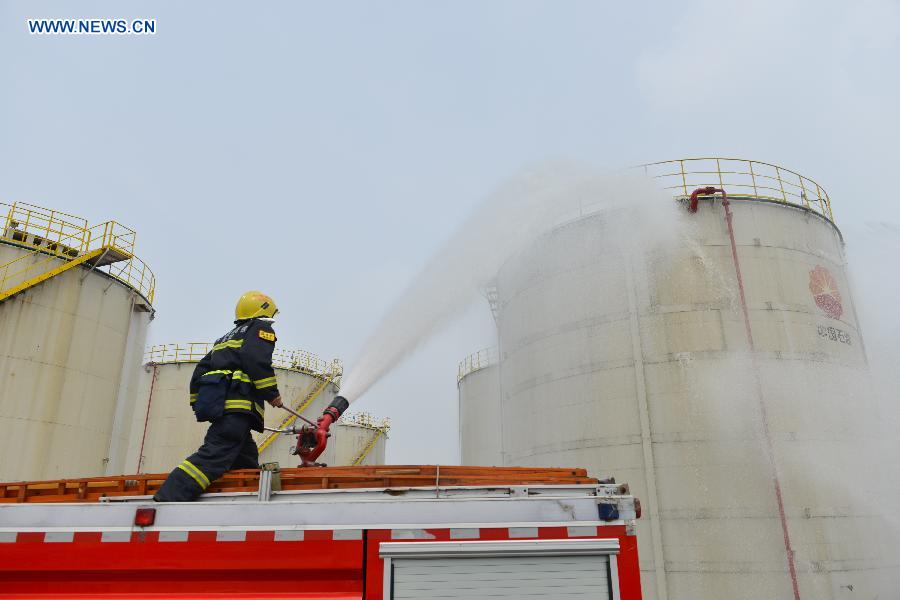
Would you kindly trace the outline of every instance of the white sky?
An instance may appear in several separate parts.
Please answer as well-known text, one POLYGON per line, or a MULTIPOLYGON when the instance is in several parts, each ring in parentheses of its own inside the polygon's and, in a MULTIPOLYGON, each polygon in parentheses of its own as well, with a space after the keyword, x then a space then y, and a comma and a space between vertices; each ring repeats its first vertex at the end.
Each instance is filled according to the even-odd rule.
MULTIPOLYGON (((486 1, 422 2, 28 2, 0 1, 0 202, 26 201, 86 216, 92 223, 114 218, 138 230, 138 253, 158 274, 157 317, 150 329, 150 343, 211 340, 227 330, 236 297, 247 288, 264 289, 280 302, 279 344, 349 361, 381 315, 431 254, 479 201, 521 168, 549 160, 570 159, 612 167, 689 156, 736 156, 774 162, 814 178, 829 191, 852 258, 853 242, 865 244, 865 222, 900 220, 894 212, 900 124, 900 4, 893 1, 822 2, 713 0, 651 3, 486 1), (156 18, 156 36, 30 36, 25 19, 32 18, 156 18)), ((409 359, 356 406, 395 420, 388 458, 393 462, 455 462, 458 458, 455 373, 458 359, 490 342, 490 314, 480 305, 409 359)), ((897 278, 896 263, 884 260, 859 276, 897 278)))

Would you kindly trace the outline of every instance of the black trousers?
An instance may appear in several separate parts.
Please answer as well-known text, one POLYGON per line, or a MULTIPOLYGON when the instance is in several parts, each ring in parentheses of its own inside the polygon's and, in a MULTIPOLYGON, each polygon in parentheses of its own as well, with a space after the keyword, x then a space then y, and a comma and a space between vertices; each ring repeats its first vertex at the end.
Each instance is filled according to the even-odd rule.
POLYGON ((153 498, 156 502, 173 502, 194 501, 214 481, 227 471, 233 469, 258 468, 258 449, 252 435, 253 416, 237 413, 228 413, 211 423, 201 447, 173 470, 153 498))

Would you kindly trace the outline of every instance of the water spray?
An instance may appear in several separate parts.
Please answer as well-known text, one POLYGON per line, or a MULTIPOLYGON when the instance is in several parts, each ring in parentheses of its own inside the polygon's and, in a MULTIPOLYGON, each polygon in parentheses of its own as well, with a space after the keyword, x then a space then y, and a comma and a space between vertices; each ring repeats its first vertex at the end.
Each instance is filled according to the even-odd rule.
POLYGON ((532 169, 507 183, 478 206, 448 239, 436 251, 385 314, 382 320, 365 340, 351 370, 343 376, 342 389, 354 402, 363 396, 374 384, 404 361, 414 350, 444 328, 473 302, 494 277, 504 262, 554 226, 590 211, 633 206, 635 198, 648 199, 665 198, 652 181, 637 174, 605 174, 587 166, 553 164, 532 169))

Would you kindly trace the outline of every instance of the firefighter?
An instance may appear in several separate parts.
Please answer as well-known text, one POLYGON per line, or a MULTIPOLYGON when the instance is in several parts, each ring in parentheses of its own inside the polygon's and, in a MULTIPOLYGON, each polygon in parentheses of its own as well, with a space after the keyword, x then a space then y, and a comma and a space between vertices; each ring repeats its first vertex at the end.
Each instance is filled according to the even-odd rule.
POLYGON ((259 291, 249 291, 241 296, 236 306, 234 328, 216 341, 211 350, 197 365, 190 382, 190 403, 198 422, 211 422, 202 445, 197 451, 174 468, 153 499, 158 502, 193 501, 213 482, 230 469, 258 468, 258 450, 251 431, 263 431, 265 401, 278 408, 282 405, 272 364, 272 357, 276 339, 272 326, 273 318, 278 311, 273 299, 259 291))

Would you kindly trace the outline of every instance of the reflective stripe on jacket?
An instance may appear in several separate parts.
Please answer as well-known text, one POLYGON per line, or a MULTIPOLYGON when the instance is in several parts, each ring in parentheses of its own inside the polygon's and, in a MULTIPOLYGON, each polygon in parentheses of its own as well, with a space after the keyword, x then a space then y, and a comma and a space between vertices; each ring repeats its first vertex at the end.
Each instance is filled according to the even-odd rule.
POLYGON ((219 374, 227 376, 231 380, 224 401, 224 411, 247 413, 254 417, 253 429, 262 432, 265 402, 279 395, 272 359, 276 338, 269 319, 256 319, 239 320, 230 332, 216 341, 211 350, 196 366, 190 384, 191 404, 196 400, 201 378, 219 374))

